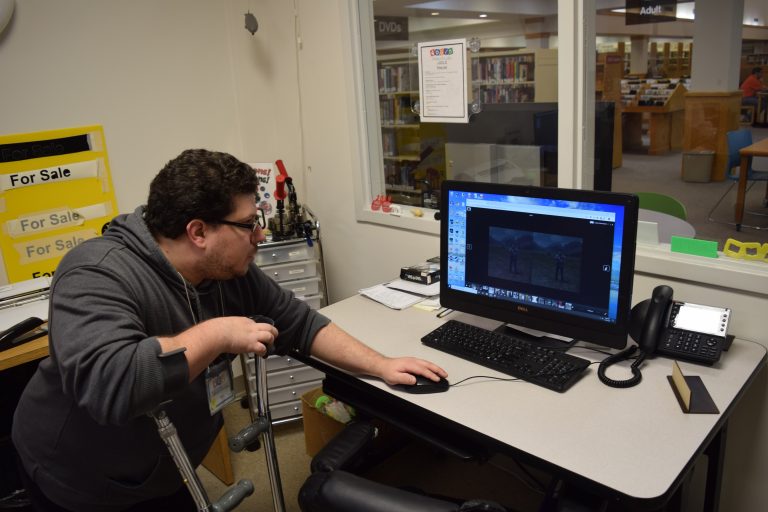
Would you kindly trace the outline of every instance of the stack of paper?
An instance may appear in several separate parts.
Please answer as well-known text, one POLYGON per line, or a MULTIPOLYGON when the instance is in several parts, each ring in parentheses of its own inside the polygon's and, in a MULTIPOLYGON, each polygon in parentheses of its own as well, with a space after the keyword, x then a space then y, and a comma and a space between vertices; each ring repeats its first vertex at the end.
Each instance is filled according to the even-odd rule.
POLYGON ((407 308, 424 300, 439 294, 439 282, 429 285, 425 285, 406 281, 398 278, 397 280, 390 282, 359 290, 360 294, 383 304, 390 308, 398 310, 407 308))

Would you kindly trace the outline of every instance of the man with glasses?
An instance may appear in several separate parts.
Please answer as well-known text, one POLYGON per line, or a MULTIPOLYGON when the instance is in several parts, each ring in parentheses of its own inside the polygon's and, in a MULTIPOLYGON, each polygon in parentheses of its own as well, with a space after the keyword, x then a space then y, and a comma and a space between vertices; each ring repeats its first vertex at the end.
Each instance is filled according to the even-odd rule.
POLYGON ((414 384, 416 374, 436 380, 447 372, 430 362, 409 357, 390 358, 373 351, 276 284, 252 263, 260 242, 264 241, 263 218, 256 205, 257 179, 252 169, 229 154, 189 149, 168 163, 151 182, 147 205, 113 219, 103 236, 84 242, 65 255, 55 273, 50 300, 50 357, 42 361, 22 396, 14 418, 13 439, 20 457, 21 475, 36 510, 99 512, 131 510, 197 510, 148 414, 162 404, 174 424, 195 467, 202 461, 222 425, 220 407, 208 394, 234 353, 310 354, 349 371, 378 377, 390 384, 414 384), (247 317, 266 316, 274 322, 257 322, 247 317))

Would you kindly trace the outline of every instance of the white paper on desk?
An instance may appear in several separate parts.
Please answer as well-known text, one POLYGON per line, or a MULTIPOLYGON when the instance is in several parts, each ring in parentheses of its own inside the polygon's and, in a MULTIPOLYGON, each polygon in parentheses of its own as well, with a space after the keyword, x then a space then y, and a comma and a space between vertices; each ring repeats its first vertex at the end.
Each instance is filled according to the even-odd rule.
POLYGON ((428 285, 412 282, 401 279, 397 279, 386 284, 385 286, 392 289, 413 293, 426 297, 432 297, 438 295, 440 290, 439 281, 428 285))
POLYGON ((360 294, 376 301, 390 308, 398 310, 407 308, 423 300, 423 297, 389 288, 382 284, 359 290, 360 294))

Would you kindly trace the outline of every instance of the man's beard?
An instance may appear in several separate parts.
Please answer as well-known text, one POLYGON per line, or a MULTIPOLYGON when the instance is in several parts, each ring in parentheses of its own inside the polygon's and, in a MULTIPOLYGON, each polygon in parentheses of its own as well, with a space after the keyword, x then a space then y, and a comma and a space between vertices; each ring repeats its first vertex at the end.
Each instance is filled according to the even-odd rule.
POLYGON ((243 265, 242 268, 238 268, 231 263, 226 261, 221 254, 212 254, 207 259, 203 267, 206 278, 214 280, 223 281, 246 275, 249 265, 243 265))

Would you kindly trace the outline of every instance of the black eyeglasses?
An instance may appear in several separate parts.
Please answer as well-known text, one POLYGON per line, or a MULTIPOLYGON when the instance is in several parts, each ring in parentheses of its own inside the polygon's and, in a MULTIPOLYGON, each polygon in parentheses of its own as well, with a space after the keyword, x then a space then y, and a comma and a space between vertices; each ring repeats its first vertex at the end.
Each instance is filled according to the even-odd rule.
POLYGON ((256 231, 257 227, 260 227, 261 229, 265 229, 266 223, 265 215, 263 210, 259 210, 259 214, 257 214, 256 219, 251 223, 247 223, 225 220, 222 219, 215 221, 216 223, 234 226, 251 231, 252 233, 256 231))

